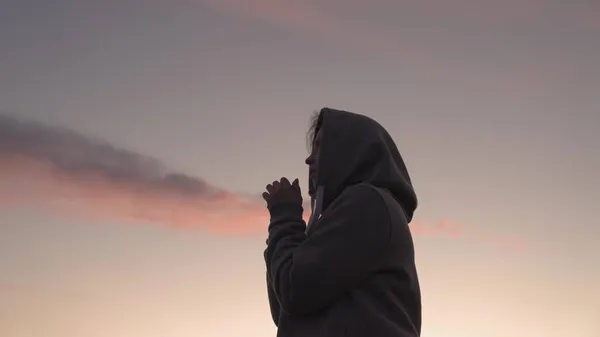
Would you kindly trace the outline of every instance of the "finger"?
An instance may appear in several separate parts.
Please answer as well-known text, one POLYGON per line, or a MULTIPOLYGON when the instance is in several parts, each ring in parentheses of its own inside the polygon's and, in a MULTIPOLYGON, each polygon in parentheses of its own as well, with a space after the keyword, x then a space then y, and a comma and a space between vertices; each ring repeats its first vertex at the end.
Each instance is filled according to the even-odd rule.
POLYGON ((270 184, 266 186, 266 189, 268 193, 273 193, 274 189, 274 186, 271 184, 270 184))
POLYGON ((279 180, 281 181, 281 185, 287 187, 291 186, 289 181, 286 177, 283 177, 279 180))
POLYGON ((264 192, 262 195, 263 199, 268 202, 269 200, 270 194, 268 192, 264 192))
POLYGON ((293 181, 292 186, 298 190, 300 190, 299 181, 299 179, 297 178, 293 181))
POLYGON ((274 181, 272 184, 275 189, 278 189, 280 186, 281 185, 279 181, 274 181))

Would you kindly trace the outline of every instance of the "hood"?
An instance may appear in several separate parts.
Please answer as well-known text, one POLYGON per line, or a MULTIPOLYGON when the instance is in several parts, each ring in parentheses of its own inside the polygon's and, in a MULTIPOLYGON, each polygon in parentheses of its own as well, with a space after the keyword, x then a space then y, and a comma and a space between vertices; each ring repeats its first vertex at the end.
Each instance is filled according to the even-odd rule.
POLYGON ((368 117, 354 113, 327 108, 323 108, 320 112, 320 130, 322 134, 316 185, 309 188, 313 197, 313 216, 319 216, 327 207, 346 187, 361 183, 366 183, 388 190, 402 206, 410 223, 417 206, 417 199, 406 167, 397 147, 389 134, 379 123, 368 117))

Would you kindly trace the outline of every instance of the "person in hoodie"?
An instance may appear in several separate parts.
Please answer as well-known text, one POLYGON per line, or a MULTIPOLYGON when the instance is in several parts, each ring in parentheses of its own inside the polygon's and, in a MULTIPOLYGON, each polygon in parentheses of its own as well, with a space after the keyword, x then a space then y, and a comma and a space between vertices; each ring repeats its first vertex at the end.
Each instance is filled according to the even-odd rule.
POLYGON ((417 207, 417 199, 403 160, 393 140, 383 127, 371 118, 353 113, 323 107, 312 126, 312 152, 305 162, 309 167, 309 191, 313 211, 307 225, 302 219, 303 212, 301 190, 297 179, 291 182, 285 177, 268 185, 263 195, 270 213, 267 247, 264 253, 267 272, 267 291, 273 320, 278 329, 277 337, 419 337, 421 329, 421 296, 415 261, 414 246, 408 226, 417 207))

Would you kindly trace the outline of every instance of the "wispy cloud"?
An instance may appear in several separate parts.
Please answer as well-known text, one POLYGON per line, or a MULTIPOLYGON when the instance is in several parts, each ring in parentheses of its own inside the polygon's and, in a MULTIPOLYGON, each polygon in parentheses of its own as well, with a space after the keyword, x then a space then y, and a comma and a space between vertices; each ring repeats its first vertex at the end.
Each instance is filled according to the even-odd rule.
POLYGON ((343 1, 285 0, 197 0, 202 4, 225 14, 265 22, 291 30, 313 34, 321 37, 330 42, 355 43, 362 46, 406 53, 407 45, 398 45, 397 35, 406 33, 401 30, 402 25, 396 25, 396 30, 384 29, 385 24, 369 20, 378 17, 384 22, 394 17, 399 21, 418 17, 422 27, 427 26, 441 30, 455 29, 460 27, 478 30, 510 29, 517 25, 528 25, 554 21, 556 15, 563 15, 575 26, 582 28, 598 27, 598 14, 593 14, 598 7, 591 2, 573 3, 570 7, 571 14, 561 14, 566 9, 544 0, 457 0, 453 1, 435 0, 413 1, 397 1, 377 0, 369 2, 343 1), (343 5, 343 10, 338 9, 343 5))
POLYGON ((466 228, 463 224, 456 222, 445 220, 440 221, 431 223, 420 222, 419 220, 416 220, 411 223, 411 230, 414 235, 425 237, 436 237, 443 233, 445 237, 454 238, 458 238, 463 237, 467 233, 466 228))
POLYGON ((44 209, 70 216, 117 219, 157 223, 179 227, 190 227, 201 226, 216 232, 229 232, 242 234, 263 228, 267 219, 264 209, 257 198, 235 194, 213 186, 200 179, 183 174, 169 172, 164 166, 155 159, 115 147, 107 143, 95 140, 72 131, 47 126, 36 123, 23 122, 9 117, 0 117, 0 200, 4 206, 20 204, 44 209))
POLYGON ((255 0, 251 1, 235 0, 198 0, 203 4, 213 9, 229 15, 261 21, 292 30, 311 34, 322 38, 328 42, 339 42, 343 44, 374 48, 378 50, 387 50, 392 47, 384 36, 370 32, 364 29, 360 29, 343 18, 328 11, 324 7, 313 1, 291 0, 255 0))
POLYGON ((583 0, 560 4, 542 0, 466 0, 446 1, 442 0, 400 1, 378 0, 370 1, 260 0, 195 0, 204 5, 227 15, 263 22, 292 31, 306 33, 333 45, 359 50, 396 60, 403 69, 418 69, 419 75, 433 80, 456 77, 456 63, 464 70, 459 75, 465 80, 471 77, 476 83, 490 85, 499 90, 513 89, 516 82, 525 86, 564 83, 587 72, 587 68, 575 60, 570 62, 559 56, 560 52, 552 52, 515 39, 509 39, 516 30, 525 32, 556 27, 556 22, 561 22, 561 26, 583 32, 596 32, 600 27, 598 5, 591 1, 583 0), (472 62, 464 60, 440 36, 455 41, 454 45, 469 44, 468 36, 475 32, 498 42, 499 51, 496 56, 472 56, 472 62))
MULTIPOLYGON (((53 213, 63 217, 76 217, 82 220, 110 219, 140 223, 151 223, 180 228, 202 228, 215 233, 234 235, 246 235, 265 232, 268 214, 260 197, 232 192, 215 186, 199 178, 179 173, 172 173, 156 159, 113 146, 72 131, 37 123, 21 121, 17 119, 0 115, 0 208, 13 207, 19 205, 53 213)), ((445 221, 430 225, 414 223, 413 230, 416 235, 456 237, 463 231, 451 222, 445 221)))

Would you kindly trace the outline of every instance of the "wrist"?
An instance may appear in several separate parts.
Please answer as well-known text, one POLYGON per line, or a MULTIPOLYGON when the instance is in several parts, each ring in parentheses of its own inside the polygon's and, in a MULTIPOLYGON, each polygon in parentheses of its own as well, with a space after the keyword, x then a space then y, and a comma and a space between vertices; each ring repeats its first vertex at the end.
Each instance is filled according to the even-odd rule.
POLYGON ((283 202, 272 205, 268 205, 268 209, 272 218, 276 218, 281 216, 292 217, 302 219, 303 209, 302 204, 297 203, 293 202, 283 202))

